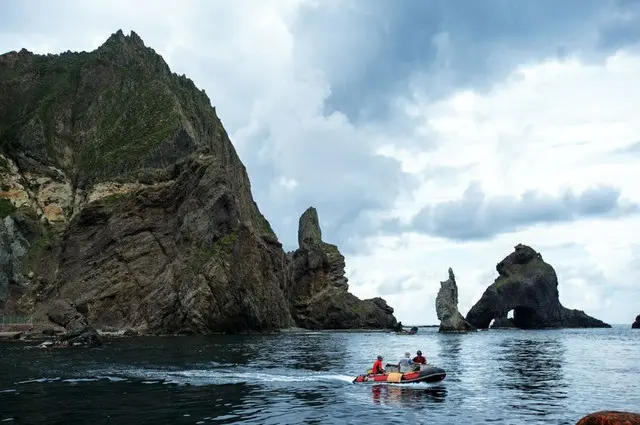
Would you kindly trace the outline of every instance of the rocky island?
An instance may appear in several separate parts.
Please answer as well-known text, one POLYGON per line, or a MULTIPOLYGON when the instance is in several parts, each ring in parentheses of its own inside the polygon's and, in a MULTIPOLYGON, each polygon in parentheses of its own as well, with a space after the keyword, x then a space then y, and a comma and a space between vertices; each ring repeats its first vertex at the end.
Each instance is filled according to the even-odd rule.
POLYGON ((363 301, 350 294, 344 272, 344 259, 337 247, 322 241, 317 212, 312 207, 300 217, 299 248, 288 255, 253 199, 248 175, 206 94, 189 79, 172 73, 165 61, 134 32, 127 36, 120 30, 95 51, 54 55, 36 55, 24 49, 0 55, 0 315, 32 315, 35 323, 53 323, 69 329, 74 322, 79 330, 88 323, 96 328, 132 329, 151 334, 269 331, 296 326, 316 329, 365 327, 392 329, 397 323, 392 310, 381 298, 363 301))
POLYGON ((494 327, 515 327, 523 329, 562 328, 612 327, 610 325, 587 315, 583 311, 568 309, 562 306, 559 300, 557 276, 553 267, 543 260, 541 254, 528 246, 520 244, 515 247, 514 251, 496 265, 499 276, 485 291, 481 298, 471 309, 465 319, 475 327, 487 329, 495 319, 494 327), (513 318, 508 318, 508 313, 513 309, 513 318))
POLYGON ((640 315, 636 316, 635 320, 631 327, 633 328, 631 329, 640 329, 640 315))
POLYGON ((463 332, 475 330, 474 326, 467 322, 458 310, 458 288, 455 280, 455 276, 452 269, 448 268, 449 279, 440 283, 441 286, 437 295, 435 304, 436 308, 437 317, 440 321, 439 332, 463 332))

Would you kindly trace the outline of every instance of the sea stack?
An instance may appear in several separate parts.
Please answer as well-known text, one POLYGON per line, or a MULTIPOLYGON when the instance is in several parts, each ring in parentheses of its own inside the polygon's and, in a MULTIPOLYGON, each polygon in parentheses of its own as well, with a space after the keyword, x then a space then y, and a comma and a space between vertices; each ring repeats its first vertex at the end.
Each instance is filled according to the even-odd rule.
POLYGON ((554 268, 543 260, 541 254, 528 246, 518 243, 513 252, 497 264, 496 268, 499 276, 486 290, 479 301, 472 307, 466 317, 467 321, 478 328, 488 328, 492 320, 502 324, 509 320, 516 328, 526 329, 611 327, 610 325, 587 315, 583 311, 567 309, 559 302, 558 281, 554 268), (507 319, 508 314, 513 309, 514 319, 507 319))
POLYGON ((445 281, 440 282, 440 288, 435 301, 437 317, 440 322, 439 332, 464 332, 474 330, 474 326, 467 322, 458 310, 458 290, 453 271, 450 267, 448 270, 449 279, 445 281))
POLYGON ((640 329, 640 315, 638 315, 635 320, 631 327, 633 328, 631 329, 640 329))
POLYGON ((337 246, 323 241, 317 210, 310 206, 300 217, 298 235, 299 248, 288 255, 289 261, 291 284, 288 295, 291 305, 292 315, 298 326, 311 329, 334 329, 367 328, 394 329, 397 325, 397 321, 393 314, 393 309, 381 298, 361 300, 348 292, 348 280, 345 276, 345 258, 340 252, 337 246))

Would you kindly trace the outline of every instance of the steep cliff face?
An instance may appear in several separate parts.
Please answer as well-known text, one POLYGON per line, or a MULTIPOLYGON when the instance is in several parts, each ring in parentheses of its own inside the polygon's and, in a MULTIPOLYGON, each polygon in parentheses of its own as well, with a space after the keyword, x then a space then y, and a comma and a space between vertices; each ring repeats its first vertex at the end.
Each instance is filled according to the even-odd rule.
POLYGON ((48 227, 21 258, 21 272, 11 278, 0 279, 4 295, 7 282, 24 286, 19 276, 33 271, 37 279, 30 291, 36 303, 35 312, 44 314, 48 301, 61 298, 86 307, 88 321, 100 325, 140 327, 154 332, 266 330, 293 325, 285 297, 286 277, 282 265, 284 254, 274 234, 252 199, 248 176, 206 95, 188 79, 171 73, 165 62, 134 33, 127 37, 120 31, 94 52, 39 56, 23 50, 0 55, 0 137, 3 210, 7 216, 20 208, 32 211, 48 227))
POLYGON ((562 306, 559 300, 557 276, 552 266, 545 262, 540 254, 530 247, 520 244, 515 247, 514 251, 495 266, 500 276, 486 290, 479 301, 473 306, 465 319, 477 328, 488 328, 492 320, 498 322, 498 327, 506 327, 509 322, 516 327, 525 329, 550 328, 611 327, 610 325, 589 316, 582 311, 568 309, 562 306), (513 319, 508 319, 508 314, 512 309, 514 313, 513 319))
POLYGON ((291 284, 289 294, 292 315, 298 326, 315 329, 372 328, 393 329, 397 323, 392 310, 382 298, 360 300, 348 291, 348 281, 345 275, 345 259, 336 246, 323 241, 316 208, 309 207, 300 218, 298 236, 299 248, 289 255, 291 284))
MULTIPOLYGON (((46 320, 59 303, 75 304, 89 323, 97 327, 135 328, 153 333, 271 330, 295 325, 291 312, 292 286, 289 259, 252 198, 249 178, 206 94, 185 77, 172 74, 165 62, 134 33, 126 37, 120 30, 95 51, 41 56, 23 50, 0 55, 0 217, 4 220, 0 230, 0 306, 5 314, 35 314, 35 321, 46 320)), ((345 274, 336 261, 330 274, 345 274)), ((337 250, 326 258, 343 258, 337 250)), ((322 291, 312 285, 306 295, 322 291)))

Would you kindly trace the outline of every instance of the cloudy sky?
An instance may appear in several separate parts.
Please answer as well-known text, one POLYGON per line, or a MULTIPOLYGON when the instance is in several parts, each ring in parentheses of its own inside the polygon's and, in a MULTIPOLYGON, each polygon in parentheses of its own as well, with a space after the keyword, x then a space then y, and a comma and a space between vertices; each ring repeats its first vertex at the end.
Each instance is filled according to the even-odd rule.
POLYGON ((640 311, 640 167, 640 2, 620 0, 488 0, 484 2, 447 0, 346 0, 148 1, 28 1, 5 3, 0 18, 0 52, 25 48, 40 53, 95 49, 117 30, 136 32, 165 59, 175 73, 186 74, 208 93, 250 174, 255 199, 288 250, 295 249, 298 217, 310 204, 318 208, 325 240, 339 245, 346 258, 351 291, 361 297, 384 296, 405 324, 437 323, 434 305, 440 282, 452 266, 458 280, 461 313, 465 314, 497 275, 494 266, 520 243, 531 245, 558 271, 560 302, 608 322, 630 324, 640 311))

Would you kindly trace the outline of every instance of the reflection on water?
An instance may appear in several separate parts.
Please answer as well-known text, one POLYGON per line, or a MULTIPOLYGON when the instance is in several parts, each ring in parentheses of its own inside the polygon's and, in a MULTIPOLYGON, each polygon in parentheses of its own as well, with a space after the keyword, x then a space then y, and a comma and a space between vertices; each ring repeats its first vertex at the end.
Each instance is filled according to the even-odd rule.
MULTIPOLYGON (((438 348, 439 358, 448 365, 448 367, 463 374, 465 366, 462 360, 463 340, 469 335, 461 334, 438 334, 438 348)), ((452 380, 460 379, 455 375, 453 376, 447 376, 447 379, 452 380)))
POLYGON ((567 383, 564 378, 563 369, 564 359, 566 349, 558 338, 532 339, 512 338, 503 340, 499 346, 502 352, 500 359, 504 364, 504 370, 509 372, 500 375, 497 385, 522 398, 527 399, 527 403, 511 402, 510 407, 523 411, 523 413, 534 416, 545 416, 551 407, 559 409, 563 408, 568 395, 567 390, 567 383))
POLYGON ((402 386, 385 384, 380 385, 376 384, 371 387, 372 397, 374 403, 379 404, 383 403, 387 405, 392 405, 410 407, 424 407, 424 403, 443 403, 447 394, 446 388, 441 385, 428 388, 414 387, 407 385, 402 386))
POLYGON ((271 424, 325 423, 330 424, 418 424, 425 423, 448 424, 486 423, 515 424, 574 424, 587 413, 603 409, 635 410, 640 404, 640 362, 636 362, 640 333, 615 328, 606 330, 518 331, 477 332, 464 335, 442 335, 428 329, 408 338, 390 333, 362 333, 318 332, 266 335, 160 338, 154 337, 108 340, 102 347, 88 350, 42 350, 20 343, 0 343, 0 423, 95 424, 128 423, 223 424, 238 423, 271 424), (438 384, 353 384, 353 378, 371 365, 375 355, 379 353, 389 360, 399 358, 409 349, 413 354, 419 347, 433 364, 446 369, 447 378, 438 384), (599 366, 586 372, 585 363, 599 366))

